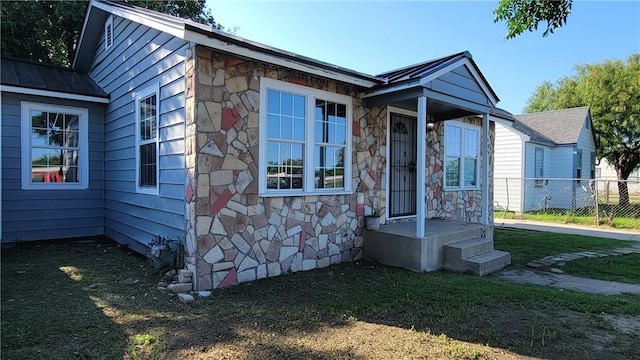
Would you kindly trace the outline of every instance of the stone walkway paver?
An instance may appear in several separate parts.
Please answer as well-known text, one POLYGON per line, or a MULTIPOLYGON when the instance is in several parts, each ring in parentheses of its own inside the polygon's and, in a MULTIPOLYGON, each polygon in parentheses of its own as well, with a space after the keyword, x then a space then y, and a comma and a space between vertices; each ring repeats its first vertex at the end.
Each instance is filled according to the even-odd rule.
POLYGON ((613 256, 621 256, 636 253, 640 254, 640 244, 634 244, 627 247, 619 248, 607 251, 585 251, 568 253, 564 253, 557 255, 549 256, 527 263, 527 266, 534 268, 538 268, 553 265, 562 266, 567 262, 583 258, 597 258, 613 256))
POLYGON ((625 293, 636 294, 640 294, 640 285, 579 277, 563 274, 559 274, 526 270, 505 270, 496 275, 497 277, 503 279, 519 283, 530 284, 545 286, 550 286, 563 289, 594 294, 613 295, 617 295, 625 293))

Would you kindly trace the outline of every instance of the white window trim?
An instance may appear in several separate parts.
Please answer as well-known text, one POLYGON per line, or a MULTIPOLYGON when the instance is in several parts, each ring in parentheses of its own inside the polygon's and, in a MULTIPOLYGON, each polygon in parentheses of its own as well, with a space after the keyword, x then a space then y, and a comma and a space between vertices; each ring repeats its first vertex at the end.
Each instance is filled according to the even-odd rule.
POLYGON ((444 134, 444 145, 443 168, 443 185, 445 191, 464 190, 479 190, 481 189, 479 176, 480 177, 482 162, 481 150, 482 144, 481 140, 482 128, 479 126, 453 120, 444 122, 445 129, 444 134), (460 186, 447 186, 446 169, 447 147, 447 125, 453 126, 461 128, 461 142, 462 146, 461 150, 460 173, 460 186), (464 170, 464 131, 465 129, 477 131, 478 135, 477 140, 477 144, 478 144, 476 157, 478 166, 476 173, 476 185, 472 186, 464 186, 464 176, 463 178, 464 170))
POLYGON ((542 187, 544 183, 544 179, 545 173, 544 168, 544 164, 545 148, 536 146, 534 150, 533 172, 534 170, 533 177, 535 178, 534 185, 536 187, 542 187), (538 176, 537 170, 538 170, 537 162, 538 158, 538 154, 540 154, 541 166, 541 176, 538 176))
POLYGON ((42 103, 26 102, 21 102, 21 181, 23 190, 58 190, 81 189, 87 189, 89 182, 89 153, 88 138, 89 134, 88 127, 88 110, 83 108, 69 107, 42 103), (71 114, 79 116, 79 141, 80 163, 79 182, 75 183, 34 183, 31 181, 32 169, 31 165, 32 161, 31 156, 32 151, 31 136, 31 110, 36 110, 46 112, 53 112, 71 114))
POLYGON ((351 174, 352 162, 352 98, 348 96, 311 88, 304 86, 262 77, 260 81, 260 106, 259 117, 260 125, 259 132, 260 136, 259 155, 259 196, 266 197, 351 194, 352 182, 351 174), (304 160, 305 165, 303 169, 303 188, 280 190, 267 189, 266 155, 267 131, 266 127, 267 119, 267 89, 287 92, 305 96, 307 98, 306 105, 306 132, 304 160), (308 151, 309 147, 314 148, 314 133, 315 127, 313 123, 314 119, 315 98, 323 100, 346 104, 346 142, 344 162, 344 189, 315 189, 313 185, 315 181, 314 170, 314 150, 308 151))
POLYGON ((157 83, 136 93, 135 102, 135 126, 136 130, 135 147, 135 180, 136 192, 146 194, 155 195, 159 195, 159 185, 160 181, 159 174, 160 165, 159 160, 160 143, 159 139, 160 127, 160 94, 159 83, 157 83), (148 186, 142 187, 140 185, 140 147, 141 143, 140 138, 140 128, 139 124, 140 120, 140 100, 148 97, 154 94, 156 95, 156 135, 155 139, 156 149, 156 183, 155 187, 148 186))
POLYGON ((104 31, 104 37, 105 51, 107 50, 113 45, 114 41, 113 15, 110 15, 105 22, 104 31), (111 42, 108 41, 108 31, 109 27, 111 30, 111 42))

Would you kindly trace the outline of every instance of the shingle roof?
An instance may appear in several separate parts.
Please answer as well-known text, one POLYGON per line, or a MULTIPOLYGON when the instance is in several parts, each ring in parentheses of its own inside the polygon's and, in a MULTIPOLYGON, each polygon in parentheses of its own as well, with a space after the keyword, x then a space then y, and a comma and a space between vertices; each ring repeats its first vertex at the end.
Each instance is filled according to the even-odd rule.
POLYGON ((79 73, 67 68, 49 64, 38 63, 6 57, 1 57, 1 63, 0 82, 4 85, 41 90, 53 91, 63 93, 102 97, 107 97, 106 93, 86 74, 79 73))
POLYGON ((517 115, 515 117, 518 121, 514 124, 514 128, 540 141, 550 141, 559 145, 577 143, 586 118, 589 116, 589 106, 573 108, 517 115))
POLYGON ((517 120, 513 114, 503 109, 495 107, 491 107, 493 108, 490 108, 490 115, 497 117, 515 122, 517 120))

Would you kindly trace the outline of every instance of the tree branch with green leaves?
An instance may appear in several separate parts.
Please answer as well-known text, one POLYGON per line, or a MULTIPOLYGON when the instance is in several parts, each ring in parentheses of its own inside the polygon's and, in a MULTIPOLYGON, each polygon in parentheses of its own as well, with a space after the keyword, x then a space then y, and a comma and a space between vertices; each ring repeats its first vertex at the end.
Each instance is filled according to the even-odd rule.
POLYGON ((542 35, 544 37, 566 24, 567 18, 571 13, 572 0, 561 0, 557 1, 541 0, 500 0, 499 5, 493 12, 495 16, 494 22, 505 21, 508 29, 506 39, 514 38, 526 31, 532 32, 537 30, 540 23, 546 22, 546 28, 542 35))

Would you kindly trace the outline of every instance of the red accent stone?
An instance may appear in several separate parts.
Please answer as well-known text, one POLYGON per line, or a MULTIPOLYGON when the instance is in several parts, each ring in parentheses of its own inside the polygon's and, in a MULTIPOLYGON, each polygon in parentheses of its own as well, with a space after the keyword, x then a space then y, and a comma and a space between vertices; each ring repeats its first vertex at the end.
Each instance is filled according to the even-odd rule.
POLYGON ((364 214, 364 205, 362 205, 358 204, 357 206, 356 204, 356 215, 359 216, 363 216, 364 214))
POLYGON ((440 171, 441 171, 442 168, 440 164, 435 164, 434 167, 433 172, 436 173, 440 171))
POLYGON ((368 172, 370 177, 375 181, 377 181, 377 173, 375 171, 371 170, 368 172))
POLYGON ((230 129, 235 123, 239 114, 235 108, 226 108, 222 109, 222 116, 221 129, 225 130, 226 131, 230 129))
POLYGON ((232 198, 233 195, 227 188, 216 200, 213 205, 212 204, 210 215, 215 216, 221 209, 225 207, 228 201, 232 198))
POLYGON ((219 288, 223 288, 232 286, 237 285, 237 273, 235 267, 231 269, 229 273, 218 286, 219 288))
POLYGON ((233 170, 233 174, 235 178, 236 177, 239 175, 240 171, 238 170, 233 170))
POLYGON ((440 187, 436 187, 434 191, 434 198, 439 198, 441 192, 441 188, 440 187))
POLYGON ((189 184, 186 189, 186 201, 191 203, 193 194, 193 189, 191 185, 192 184, 189 184))
POLYGON ((300 233, 300 240, 299 247, 299 251, 302 252, 304 248, 306 239, 306 231, 305 233, 304 231, 300 233))
POLYGON ((307 82, 305 79, 294 77, 289 77, 289 82, 295 84, 300 85, 307 86, 307 82))
POLYGON ((235 65, 239 64, 243 62, 244 61, 240 59, 235 57, 226 57, 225 62, 225 68, 227 68, 227 69, 235 65))
POLYGON ((473 206, 474 200, 474 199, 475 198, 471 197, 470 196, 469 201, 470 206, 473 206))
POLYGON ((361 130, 359 122, 354 121, 353 123, 352 121, 352 135, 355 136, 360 136, 360 130, 361 130))

